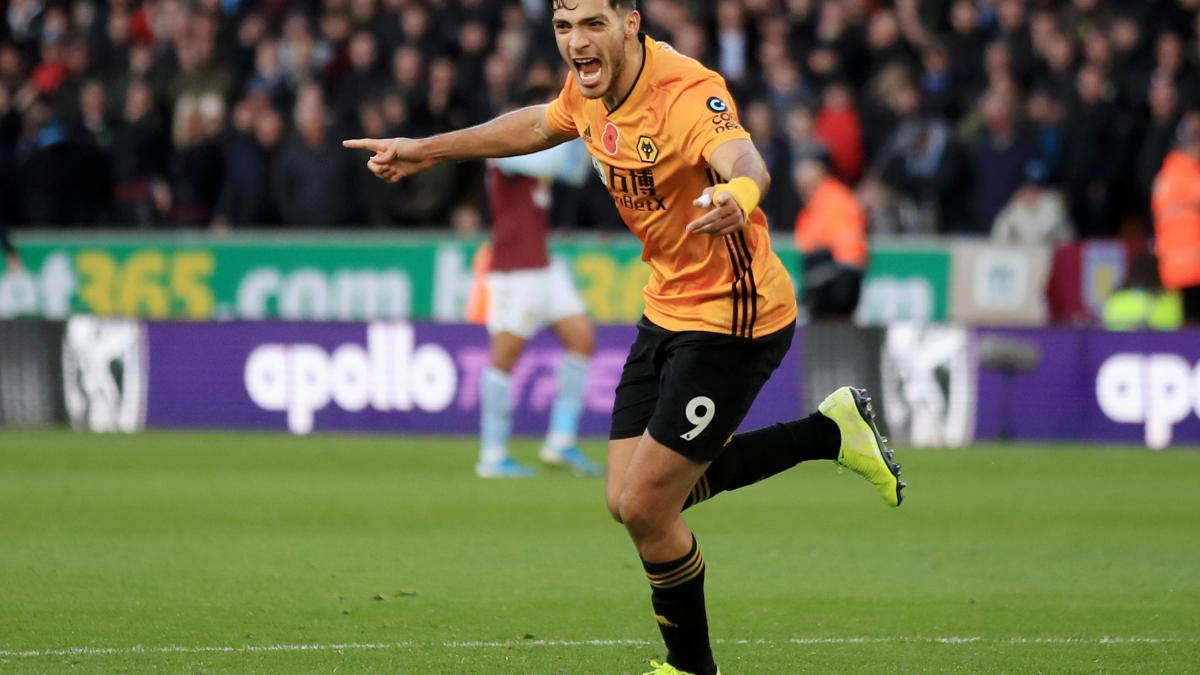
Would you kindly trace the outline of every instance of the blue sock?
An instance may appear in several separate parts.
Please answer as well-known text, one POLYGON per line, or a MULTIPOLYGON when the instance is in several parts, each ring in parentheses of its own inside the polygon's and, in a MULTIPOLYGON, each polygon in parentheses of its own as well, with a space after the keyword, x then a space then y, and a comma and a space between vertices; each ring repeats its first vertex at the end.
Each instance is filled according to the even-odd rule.
POLYGON ((480 381, 481 441, 481 461, 485 463, 493 463, 501 461, 508 456, 507 443, 510 434, 512 409, 509 392, 510 386, 510 375, 489 365, 484 371, 480 381))
POLYGON ((576 353, 566 352, 556 368, 556 395, 552 405, 545 449, 551 452, 561 452, 575 444, 579 424, 583 409, 585 387, 589 361, 587 357, 576 353))

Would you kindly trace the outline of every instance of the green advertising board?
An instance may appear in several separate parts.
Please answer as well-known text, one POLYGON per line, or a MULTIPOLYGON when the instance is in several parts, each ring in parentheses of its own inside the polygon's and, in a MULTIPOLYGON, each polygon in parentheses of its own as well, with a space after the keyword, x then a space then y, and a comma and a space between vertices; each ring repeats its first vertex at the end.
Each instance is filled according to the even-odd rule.
POLYGON ((0 316, 60 316, 73 311, 99 315, 202 320, 232 318, 357 319, 430 315, 437 245, 425 241, 397 246, 379 242, 292 238, 229 239, 141 236, 105 237, 22 238, 18 243, 27 274, 6 276, 0 282, 0 316))
MULTIPOLYGON (((17 240, 26 269, 19 274, 0 274, 0 318, 21 317, 61 318, 71 313, 187 320, 257 319, 322 320, 430 319, 440 321, 461 321, 472 282, 472 261, 481 241, 430 235, 329 233, 319 234, 210 236, 128 233, 89 235, 26 234, 17 240)), ((600 323, 634 323, 644 308, 641 293, 650 271, 640 258, 641 246, 631 235, 558 237, 551 244, 552 255, 568 264, 592 316, 600 323)), ((949 256, 945 246, 938 249, 875 248, 863 292, 869 322, 901 318, 945 319, 949 256)), ((776 237, 776 249, 800 290, 804 279, 800 257, 786 237, 776 237)))
MULTIPOLYGON (((20 274, 0 274, 0 317, 63 317, 70 313, 197 320, 271 318, 325 320, 364 320, 398 318, 460 320, 472 282, 472 261, 480 242, 446 237, 418 236, 234 237, 121 235, 103 236, 28 236, 18 241, 25 268, 20 274)), ((650 272, 640 259, 640 244, 629 235, 610 238, 576 238, 554 242, 551 255, 566 260, 594 317, 601 322, 625 323, 637 320, 642 310, 641 290, 650 272)))
POLYGON ((861 325, 883 325, 899 321, 942 322, 947 321, 951 253, 947 243, 912 244, 872 242, 873 244, 855 320, 861 325))

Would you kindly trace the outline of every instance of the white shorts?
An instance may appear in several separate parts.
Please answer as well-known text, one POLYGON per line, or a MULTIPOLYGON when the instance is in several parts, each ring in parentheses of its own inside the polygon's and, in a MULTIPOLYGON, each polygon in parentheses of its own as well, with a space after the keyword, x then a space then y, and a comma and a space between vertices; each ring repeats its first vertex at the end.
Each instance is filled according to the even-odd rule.
POLYGON ((549 268, 490 272, 487 277, 489 303, 487 315, 487 326, 489 334, 508 332, 529 340, 540 329, 568 317, 587 314, 585 306, 566 267, 559 261, 552 261, 549 268))

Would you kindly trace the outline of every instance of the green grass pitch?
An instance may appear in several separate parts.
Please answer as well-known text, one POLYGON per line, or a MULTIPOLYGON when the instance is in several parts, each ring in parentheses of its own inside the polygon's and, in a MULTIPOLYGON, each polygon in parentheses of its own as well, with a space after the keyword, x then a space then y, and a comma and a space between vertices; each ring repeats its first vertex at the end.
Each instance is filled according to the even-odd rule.
MULTIPOLYGON (((0 430, 0 673, 641 673, 661 652, 644 578, 624 532, 605 515, 601 482, 552 473, 522 482, 482 481, 470 474, 476 446, 471 438, 307 437, 221 433, 150 433, 128 436, 0 430)), ((888 510, 864 481, 827 463, 808 463, 763 484, 720 496, 688 513, 708 561, 708 600, 716 651, 725 675, 772 673, 1200 673, 1200 453, 1062 447, 991 447, 946 451, 899 451, 910 487, 903 508, 888 510)), ((517 456, 531 461, 534 445, 524 441, 517 456)))

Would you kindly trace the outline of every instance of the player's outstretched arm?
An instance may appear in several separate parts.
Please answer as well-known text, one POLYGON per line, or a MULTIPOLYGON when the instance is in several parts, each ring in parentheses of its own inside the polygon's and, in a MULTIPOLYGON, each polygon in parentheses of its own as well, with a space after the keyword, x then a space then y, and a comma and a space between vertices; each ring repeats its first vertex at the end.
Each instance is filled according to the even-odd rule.
POLYGON ((373 153, 367 164, 374 175, 390 182, 418 173, 443 162, 515 156, 542 150, 559 144, 573 138, 551 129, 546 119, 546 105, 537 105, 516 110, 474 127, 421 139, 403 138, 381 139, 353 139, 343 141, 343 147, 368 150, 373 153))
POLYGON ((751 140, 735 139, 721 144, 713 152, 709 165, 725 182, 706 189, 693 203, 697 208, 709 208, 707 212, 686 226, 689 232, 721 236, 732 233, 742 228, 769 188, 770 178, 764 161, 751 140))

